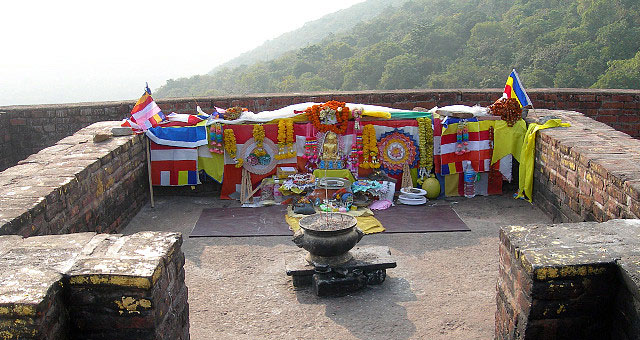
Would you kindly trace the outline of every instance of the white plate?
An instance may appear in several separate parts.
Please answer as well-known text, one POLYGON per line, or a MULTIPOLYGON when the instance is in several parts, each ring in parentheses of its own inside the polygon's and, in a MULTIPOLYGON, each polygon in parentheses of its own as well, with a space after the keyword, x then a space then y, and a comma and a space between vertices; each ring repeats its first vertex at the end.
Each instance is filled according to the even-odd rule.
POLYGON ((398 199, 398 202, 406 205, 420 205, 425 204, 427 200, 425 197, 415 198, 409 197, 405 195, 400 195, 398 199))

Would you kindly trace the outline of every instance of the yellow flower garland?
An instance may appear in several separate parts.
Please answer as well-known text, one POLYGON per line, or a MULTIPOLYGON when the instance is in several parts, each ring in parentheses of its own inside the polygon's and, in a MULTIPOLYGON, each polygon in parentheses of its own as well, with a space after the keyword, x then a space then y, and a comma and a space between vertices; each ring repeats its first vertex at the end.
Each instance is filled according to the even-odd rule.
POLYGON ((230 158, 235 162, 235 168, 239 168, 243 166, 243 159, 238 159, 236 154, 237 150, 236 140, 234 132, 232 129, 224 129, 223 136, 224 134, 224 146, 225 150, 230 158))
POLYGON ((375 169, 380 167, 380 164, 377 159, 378 151, 377 143, 374 126, 370 124, 363 126, 362 136, 363 140, 363 160, 359 167, 375 169))
POLYGON ((276 159, 286 159, 291 158, 296 156, 294 145, 293 123, 293 119, 281 119, 278 123, 278 142, 279 152, 277 156, 276 154, 276 159))
POLYGON ((418 123, 419 139, 419 143, 420 159, 419 164, 420 172, 420 177, 423 177, 430 173, 433 167, 433 131, 431 123, 431 119, 427 117, 417 118, 418 123))
POLYGON ((256 147, 253 151, 253 155, 254 154, 259 157, 266 155, 266 151, 264 149, 264 144, 265 133, 264 128, 263 126, 259 124, 255 124, 253 127, 253 137, 256 143, 256 147))
POLYGON ((286 137, 287 147, 289 151, 287 159, 288 158, 296 157, 296 152, 294 146, 295 142, 294 138, 293 125, 293 120, 291 119, 287 119, 286 122, 286 137))

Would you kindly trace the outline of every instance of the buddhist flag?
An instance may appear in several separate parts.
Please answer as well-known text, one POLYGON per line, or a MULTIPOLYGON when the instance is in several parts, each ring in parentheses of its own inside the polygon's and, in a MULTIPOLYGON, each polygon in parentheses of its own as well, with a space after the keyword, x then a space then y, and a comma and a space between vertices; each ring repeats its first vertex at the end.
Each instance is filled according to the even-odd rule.
POLYGON ((150 128, 158 125, 165 117, 160 109, 151 96, 151 91, 147 85, 145 92, 135 105, 131 112, 131 121, 145 131, 150 128))
POLYGON ((503 97, 510 98, 516 98, 522 108, 532 104, 523 86, 515 69, 511 73, 507 80, 504 91, 503 97))
POLYGON ((195 185, 200 184, 198 173, 198 148, 186 148, 162 145, 151 142, 150 145, 151 177, 152 185, 165 186, 172 186, 195 185))

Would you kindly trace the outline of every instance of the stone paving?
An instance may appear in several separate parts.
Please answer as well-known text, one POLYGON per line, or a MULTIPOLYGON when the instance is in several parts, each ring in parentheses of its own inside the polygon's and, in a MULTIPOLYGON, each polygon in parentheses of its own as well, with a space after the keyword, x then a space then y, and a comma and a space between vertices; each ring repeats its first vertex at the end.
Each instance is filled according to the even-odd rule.
MULTIPOLYGON (((298 250, 289 237, 193 238, 187 238, 203 208, 237 206, 238 202, 206 197, 156 197, 156 208, 151 208, 148 203, 125 229, 123 234, 131 234, 142 230, 177 231, 184 233, 183 249, 186 259, 186 282, 189 290, 190 330, 192 339, 488 339, 494 338, 494 320, 496 309, 496 283, 499 263, 498 240, 500 226, 551 222, 548 216, 526 201, 513 199, 510 193, 499 196, 439 200, 436 204, 450 204, 472 231, 468 232, 409 234, 377 234, 364 236, 361 245, 388 245, 398 264, 397 268, 388 270, 386 282, 379 286, 371 286, 362 291, 339 298, 318 298, 309 290, 296 290, 285 273, 284 256, 298 250)), ((238 227, 242 228, 242 220, 238 220, 238 227)))

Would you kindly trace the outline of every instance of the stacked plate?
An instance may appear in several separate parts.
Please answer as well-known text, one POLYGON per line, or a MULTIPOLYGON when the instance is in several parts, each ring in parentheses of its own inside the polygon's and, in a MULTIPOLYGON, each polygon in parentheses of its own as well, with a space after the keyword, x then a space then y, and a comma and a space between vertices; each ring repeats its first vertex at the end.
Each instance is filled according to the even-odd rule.
POLYGON ((399 191, 401 192, 398 199, 398 202, 407 205, 421 205, 426 203, 427 199, 423 196, 426 195, 426 191, 422 189, 416 188, 403 188, 399 191))

